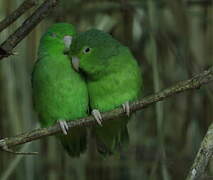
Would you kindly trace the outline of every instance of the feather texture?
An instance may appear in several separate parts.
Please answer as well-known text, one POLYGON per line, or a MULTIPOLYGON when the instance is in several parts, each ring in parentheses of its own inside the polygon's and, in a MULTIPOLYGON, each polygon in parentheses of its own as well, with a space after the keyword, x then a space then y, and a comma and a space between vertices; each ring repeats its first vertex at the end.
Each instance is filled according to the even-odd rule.
MULTIPOLYGON (((64 23, 60 23, 54 25, 48 29, 46 33, 42 36, 38 52, 38 59, 34 67, 32 77, 33 95, 35 110, 37 111, 42 126, 45 127, 55 124, 59 119, 68 120, 75 120, 75 119, 87 116, 88 104, 88 96, 87 87, 84 78, 80 74, 75 72, 72 67, 69 58, 63 53, 64 47, 63 37, 67 35, 71 36, 75 35, 75 30, 73 26, 69 24, 64 23)), ((61 140, 62 144, 71 156, 79 156, 81 152, 85 151, 86 147, 86 131, 85 127, 80 129, 71 131, 67 136, 61 135, 59 137, 61 140)))
MULTIPOLYGON (((141 73, 138 65, 128 48, 124 46, 116 40, 110 35, 104 32, 94 29, 81 33, 74 38, 69 54, 70 58, 75 57, 79 58, 79 68, 85 75, 87 82, 89 95, 90 109, 97 109, 101 112, 108 111, 120 106, 126 102, 135 100, 138 96, 140 92, 142 84, 141 73)), ((108 155, 118 151, 128 142, 129 138, 127 126, 128 118, 120 118, 115 121, 104 122, 102 127, 98 126, 92 129, 97 141, 97 148, 100 153, 104 155, 108 155)))

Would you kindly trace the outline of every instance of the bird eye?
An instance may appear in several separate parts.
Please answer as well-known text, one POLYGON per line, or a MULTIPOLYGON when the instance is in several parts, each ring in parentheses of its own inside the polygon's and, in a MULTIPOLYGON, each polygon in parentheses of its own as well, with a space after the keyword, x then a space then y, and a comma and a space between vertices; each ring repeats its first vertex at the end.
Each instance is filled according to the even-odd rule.
POLYGON ((86 48, 82 51, 86 54, 90 52, 92 50, 88 47, 86 48))

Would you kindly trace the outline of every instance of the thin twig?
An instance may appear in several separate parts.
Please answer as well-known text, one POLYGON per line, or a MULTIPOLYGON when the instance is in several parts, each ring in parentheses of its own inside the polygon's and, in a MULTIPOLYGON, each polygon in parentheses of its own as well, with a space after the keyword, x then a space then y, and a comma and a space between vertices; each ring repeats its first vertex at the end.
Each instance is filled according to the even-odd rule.
POLYGON ((2 31, 15 21, 23 14, 28 10, 33 7, 33 6, 37 4, 37 0, 25 0, 19 7, 3 20, 0 23, 0 32, 2 31))
MULTIPOLYGON (((10 177, 17 168, 19 164, 24 157, 27 157, 24 155, 21 155, 17 156, 11 160, 11 161, 8 165, 6 169, 5 168, 3 172, 1 172, 0 176, 0 180, 6 180, 10 178, 10 177)), ((21 152, 25 152, 29 151, 30 147, 30 146, 32 142, 31 142, 24 144, 21 148, 20 150, 21 152)), ((35 128, 39 127, 39 125, 37 122, 35 126, 35 124, 31 126, 35 127, 33 126, 37 127, 35 128)))
POLYGON ((10 55, 14 55, 12 51, 15 46, 29 34, 40 21, 45 18, 52 9, 52 8, 56 6, 58 0, 46 0, 43 4, 42 3, 31 16, 25 20, 21 26, 11 35, 10 35, 6 41, 1 44, 0 49, 0 60, 10 55))
MULTIPOLYGON (((2 172, 1 171, 0 180, 8 180, 13 173, 17 168, 19 164, 24 157, 27 157, 23 155, 18 155, 20 156, 17 156, 13 159, 11 161, 6 169, 2 172)), ((21 149, 21 151, 28 151, 29 147, 30 144, 31 146, 31 143, 27 143, 26 145, 25 143, 21 149)))
POLYGON ((8 147, 4 139, 2 140, 0 140, 0 147, 1 147, 3 151, 13 154, 18 155, 36 155, 39 153, 37 152, 25 152, 15 151, 9 148, 8 147))
MULTIPOLYGON (((134 112, 138 110, 142 109, 159 101, 161 101, 169 97, 174 95, 188 90, 197 89, 201 87, 201 86, 209 83, 213 81, 213 67, 209 68, 211 69, 206 70, 201 73, 196 75, 190 79, 183 81, 179 82, 173 86, 172 86, 152 95, 145 97, 138 101, 136 101, 130 104, 130 108, 131 112, 134 112)), ((22 144, 39 139, 43 137, 53 135, 62 132, 62 131, 57 123, 56 125, 46 128, 36 129, 16 136, 2 139, 3 140, 0 141, 5 143, 7 147, 9 147, 17 145, 22 144)), ((90 126, 96 124, 96 123, 95 119, 91 116, 87 117, 76 120, 74 120, 67 122, 67 123, 70 129, 76 127, 86 126, 90 126)), ((103 113, 102 116, 104 121, 112 119, 116 120, 116 117, 118 117, 122 115, 126 115, 122 108, 117 108, 113 110, 108 112, 103 113)), ((3 147, 0 143, 0 147, 3 151, 4 145, 3 147)))
POLYGON ((186 180, 200 180, 201 178, 204 174, 204 172, 209 161, 213 154, 213 123, 212 123, 209 128, 202 142, 200 147, 193 164, 190 171, 187 176, 186 180))

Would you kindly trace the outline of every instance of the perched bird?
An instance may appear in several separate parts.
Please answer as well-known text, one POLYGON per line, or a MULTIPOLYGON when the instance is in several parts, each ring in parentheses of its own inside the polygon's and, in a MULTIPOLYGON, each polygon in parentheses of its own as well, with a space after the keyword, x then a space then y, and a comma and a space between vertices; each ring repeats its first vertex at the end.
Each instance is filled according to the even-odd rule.
POLYGON ((41 38, 38 53, 38 59, 34 66, 32 77, 33 97, 35 109, 39 116, 40 122, 43 127, 47 127, 59 122, 61 128, 62 128, 64 135, 59 135, 59 139, 64 147, 71 156, 79 156, 86 148, 86 128, 75 128, 69 132, 66 120, 75 120, 75 119, 87 116, 88 108, 88 95, 86 83, 82 76, 74 70, 68 57, 64 52, 70 45, 72 40, 72 36, 76 34, 75 28, 71 24, 59 23, 51 26, 41 38))
POLYGON ((103 155, 109 155, 119 151, 129 140, 129 137, 127 128, 127 124, 129 117, 125 117, 112 121, 102 122, 101 113, 99 113, 111 110, 122 105, 128 116, 130 115, 129 102, 137 99, 141 89, 142 82, 140 69, 136 61, 128 48, 117 41, 110 35, 97 29, 93 29, 88 31, 81 33, 74 37, 68 54, 76 71, 82 72, 86 78, 88 89, 90 106, 93 115, 101 126, 97 126, 93 129, 93 133, 96 139, 98 151, 103 155))

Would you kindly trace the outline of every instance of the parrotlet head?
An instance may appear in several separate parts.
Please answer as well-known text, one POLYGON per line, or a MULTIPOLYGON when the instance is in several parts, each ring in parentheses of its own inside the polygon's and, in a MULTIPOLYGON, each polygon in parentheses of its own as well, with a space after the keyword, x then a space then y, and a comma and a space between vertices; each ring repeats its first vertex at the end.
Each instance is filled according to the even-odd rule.
POLYGON ((49 46, 47 47, 54 46, 58 46, 58 48, 63 48, 63 50, 67 51, 69 48, 71 44, 73 35, 77 34, 76 33, 76 31, 73 25, 66 23, 58 23, 54 24, 50 27, 47 30, 43 35, 40 42, 41 46, 41 48, 45 48, 45 46, 49 46))
POLYGON ((110 35, 102 31, 94 29, 92 29, 85 32, 79 34, 73 38, 69 53, 68 54, 72 61, 73 66, 76 71, 82 71, 89 76, 91 76, 103 73, 110 63, 111 57, 115 56, 118 54, 121 44, 117 41, 110 35))

